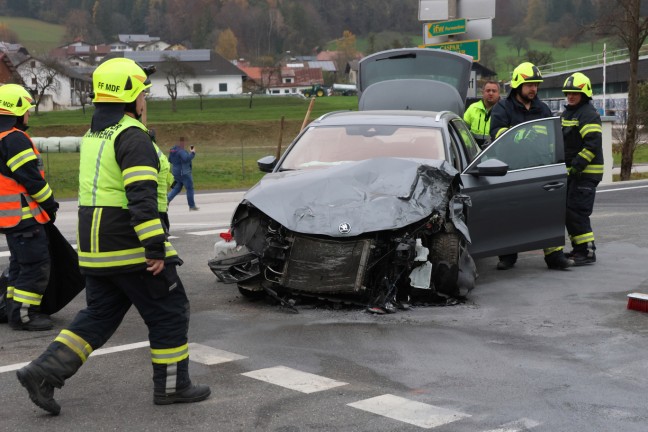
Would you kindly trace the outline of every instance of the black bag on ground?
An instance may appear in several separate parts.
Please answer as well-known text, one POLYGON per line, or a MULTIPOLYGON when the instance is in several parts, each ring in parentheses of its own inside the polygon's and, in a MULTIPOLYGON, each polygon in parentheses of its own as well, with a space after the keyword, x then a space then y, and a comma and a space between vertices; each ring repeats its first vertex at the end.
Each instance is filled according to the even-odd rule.
MULTIPOLYGON (((51 267, 49 283, 40 305, 41 312, 50 315, 59 311, 75 298, 85 287, 85 279, 80 272, 78 262, 78 254, 59 231, 54 224, 49 223, 44 226, 48 236, 51 261, 51 267)), ((8 283, 8 267, 0 274, 0 323, 7 323, 6 306, 6 294, 8 283)))
POLYGON ((48 222, 45 226, 49 241, 49 246, 51 261, 51 269, 49 283, 41 303, 41 311, 46 314, 54 314, 63 308, 79 294, 85 287, 85 278, 81 275, 78 263, 78 255, 76 251, 59 231, 54 224, 48 222))

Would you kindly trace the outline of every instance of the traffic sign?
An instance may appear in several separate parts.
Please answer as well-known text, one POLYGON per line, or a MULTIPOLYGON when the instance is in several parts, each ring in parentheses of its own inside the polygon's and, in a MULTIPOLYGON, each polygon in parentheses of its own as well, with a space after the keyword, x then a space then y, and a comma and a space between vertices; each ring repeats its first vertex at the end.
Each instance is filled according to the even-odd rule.
POLYGON ((419 20, 422 21, 447 20, 449 17, 449 0, 419 0, 419 20))
POLYGON ((446 21, 430 23, 425 24, 428 37, 433 37, 447 35, 452 35, 464 33, 466 32, 466 19, 458 19, 454 20, 446 21))
POLYGON ((425 48, 440 49, 452 51, 468 55, 473 57, 473 61, 478 62, 480 54, 480 45, 478 40, 474 40, 470 41, 464 41, 450 42, 438 44, 426 45, 420 46, 425 48))

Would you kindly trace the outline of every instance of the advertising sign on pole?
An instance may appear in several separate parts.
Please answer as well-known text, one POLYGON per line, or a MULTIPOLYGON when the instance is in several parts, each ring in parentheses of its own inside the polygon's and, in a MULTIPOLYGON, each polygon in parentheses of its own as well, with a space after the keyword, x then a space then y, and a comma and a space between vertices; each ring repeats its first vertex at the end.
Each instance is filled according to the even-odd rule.
POLYGON ((465 41, 449 42, 438 44, 426 45, 420 46, 425 48, 442 49, 456 52, 468 55, 473 57, 473 61, 478 62, 479 60, 479 49, 480 45, 478 40, 474 40, 472 41, 465 41))

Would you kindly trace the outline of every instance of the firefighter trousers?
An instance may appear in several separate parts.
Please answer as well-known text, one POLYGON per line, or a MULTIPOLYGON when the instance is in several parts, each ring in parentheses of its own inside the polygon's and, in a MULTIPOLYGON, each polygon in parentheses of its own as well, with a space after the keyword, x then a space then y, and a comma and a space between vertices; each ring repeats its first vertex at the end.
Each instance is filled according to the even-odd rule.
POLYGON ((78 313, 67 330, 82 338, 94 350, 104 345, 117 329, 131 305, 135 306, 148 328, 150 345, 152 350, 170 349, 184 346, 188 341, 189 303, 184 287, 177 275, 175 265, 166 265, 164 270, 158 277, 145 270, 104 276, 86 275, 86 297, 87 307, 78 313))
POLYGON ((18 322, 22 319, 18 316, 27 315, 30 308, 38 310, 49 281, 51 264, 47 234, 43 225, 39 224, 33 224, 24 228, 5 233, 7 242, 10 252, 8 278, 8 290, 7 297, 15 302, 9 320, 18 322))
POLYGON ((569 175, 568 180, 566 215, 566 227, 570 237, 573 246, 582 245, 586 247, 587 243, 595 241, 590 220, 594 205, 596 193, 596 188, 599 182, 598 180, 582 176, 573 177, 569 175))

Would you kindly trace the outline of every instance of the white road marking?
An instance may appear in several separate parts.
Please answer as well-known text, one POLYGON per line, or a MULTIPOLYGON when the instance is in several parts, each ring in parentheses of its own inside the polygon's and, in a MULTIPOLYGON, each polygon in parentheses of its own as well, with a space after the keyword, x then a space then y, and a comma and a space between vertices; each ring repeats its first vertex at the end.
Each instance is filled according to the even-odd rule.
POLYGON ((10 365, 0 367, 0 373, 8 372, 12 371, 17 370, 30 363, 28 362, 23 362, 25 363, 21 363, 10 365))
POLYGON ((508 423, 504 424, 499 428, 486 431, 484 432, 520 432, 528 430, 540 425, 541 423, 531 419, 523 418, 522 419, 508 423))
POLYGON ((396 420, 417 426, 422 428, 429 429, 456 421, 471 416, 464 413, 415 401, 389 394, 384 395, 348 404, 349 406, 396 420))
POLYGON ((194 232, 188 232, 188 234, 200 236, 212 235, 228 231, 225 229, 217 229, 215 230, 204 231, 194 232))
POLYGON ((189 350, 190 360, 207 365, 211 365, 233 361, 237 360, 246 359, 247 357, 196 343, 189 343, 189 350))
POLYGON ((596 192, 597 194, 602 193, 616 191, 622 191, 635 189, 648 188, 648 185, 643 185, 645 186, 638 186, 626 187, 610 189, 598 190, 596 192))
MULTIPOLYGON (((97 356, 101 355, 110 354, 117 352, 125 351, 149 346, 149 341, 143 341, 145 342, 140 342, 129 344, 106 348, 97 349, 91 353, 91 356, 97 356)), ((0 367, 0 373, 8 372, 12 371, 17 370, 30 363, 29 362, 21 363, 0 367)))
POLYGON ((113 347, 105 348, 101 348, 96 350, 92 352, 91 356, 95 356, 108 354, 130 350, 145 347, 149 347, 149 341, 140 342, 123 345, 113 347))
MULTIPOLYGON (((4 252, 0 252, 0 257, 9 257, 10 255, 10 251, 2 251, 4 252)), ((77 245, 75 244, 71 244, 71 245, 75 250, 77 249, 77 245)))
POLYGON ((280 386, 286 388, 304 393, 312 393, 325 390, 345 385, 349 383, 333 380, 328 378, 282 366, 263 369, 240 374, 246 376, 280 386))

